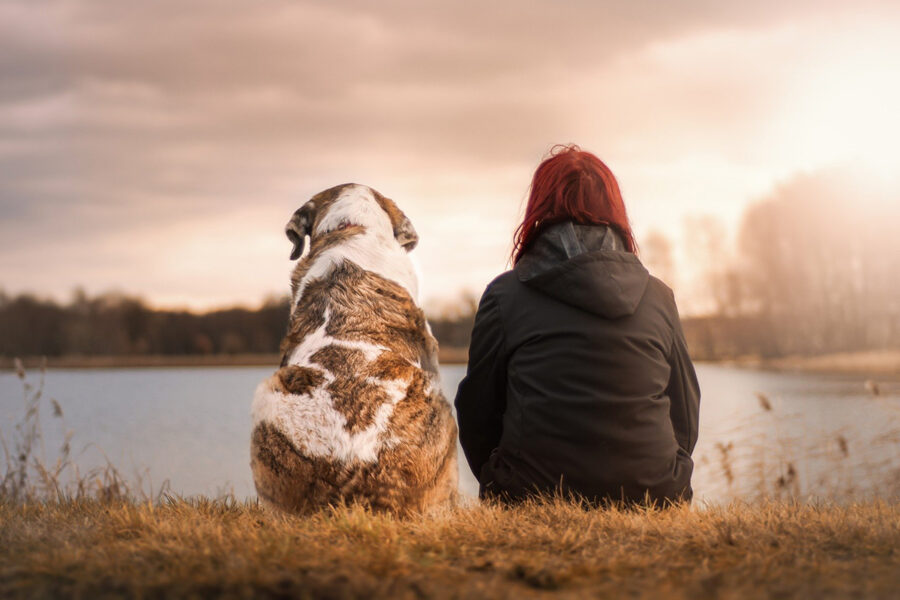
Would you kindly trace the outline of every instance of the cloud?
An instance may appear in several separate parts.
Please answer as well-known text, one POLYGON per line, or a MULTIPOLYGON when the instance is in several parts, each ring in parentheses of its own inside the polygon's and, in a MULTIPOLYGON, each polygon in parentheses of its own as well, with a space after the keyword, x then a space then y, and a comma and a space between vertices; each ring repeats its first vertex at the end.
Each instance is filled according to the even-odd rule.
MULTIPOLYGON (((114 286, 197 305, 256 298, 282 286, 286 267, 277 245, 285 216, 315 191, 349 180, 367 183, 396 198, 415 221, 423 239, 419 254, 426 271, 441 278, 427 288, 443 294, 460 287, 479 288, 503 267, 511 233, 532 169, 552 142, 576 141, 601 153, 620 175, 639 229, 710 206, 718 193, 732 218, 746 201, 795 167, 789 155, 773 166, 765 147, 778 137, 765 124, 797 120, 810 99, 785 109, 785 90, 802 97, 795 80, 821 56, 823 36, 882 43, 876 25, 897 23, 893 3, 791 2, 456 2, 315 2, 211 0, 191 3, 51 0, 0 3, 0 264, 7 289, 35 289, 60 294, 79 283, 94 291, 114 286), (241 264, 237 281, 222 262, 241 264), (706 170, 706 185, 695 181, 706 170)), ((882 55, 896 57, 896 47, 884 42, 882 55)), ((813 154, 811 161, 836 157, 813 154)))

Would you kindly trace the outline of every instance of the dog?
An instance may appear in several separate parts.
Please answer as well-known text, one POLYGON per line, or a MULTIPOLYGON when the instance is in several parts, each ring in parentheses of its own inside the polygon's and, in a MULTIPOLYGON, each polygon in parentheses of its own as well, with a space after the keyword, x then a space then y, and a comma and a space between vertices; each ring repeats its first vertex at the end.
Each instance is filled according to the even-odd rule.
POLYGON ((285 230, 293 246, 291 260, 300 258, 291 275, 292 304, 287 334, 282 343, 280 368, 257 387, 252 406, 251 469, 260 501, 288 512, 304 514, 330 504, 353 503, 397 514, 424 512, 456 502, 458 481, 455 419, 439 385, 437 343, 417 302, 417 277, 408 253, 418 244, 418 236, 410 221, 394 202, 366 186, 348 183, 318 193, 294 213, 285 230), (309 252, 303 257, 306 236, 310 238, 309 252))

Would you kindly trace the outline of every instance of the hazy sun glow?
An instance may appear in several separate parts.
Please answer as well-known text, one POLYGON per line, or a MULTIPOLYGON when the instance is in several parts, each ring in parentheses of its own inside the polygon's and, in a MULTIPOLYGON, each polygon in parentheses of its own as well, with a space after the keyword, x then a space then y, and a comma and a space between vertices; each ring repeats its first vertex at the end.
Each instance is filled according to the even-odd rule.
POLYGON ((232 303, 257 304, 265 295, 286 293, 289 245, 281 230, 292 211, 315 192, 348 180, 368 184, 396 200, 412 219, 422 238, 417 254, 425 300, 440 303, 467 290, 476 294, 504 268, 532 171, 552 144, 572 141, 600 155, 619 177, 638 241, 655 231, 673 241, 676 262, 671 281, 687 310, 699 305, 695 263, 688 254, 691 217, 706 215, 721 222, 730 243, 746 207, 798 174, 848 167, 897 183, 900 131, 900 52, 898 7, 893 2, 760 4, 718 3, 704 12, 682 3, 619 3, 490 5, 472 20, 469 8, 398 2, 379 7, 289 2, 180 5, 174 2, 96 6, 80 0, 47 3, 4 3, 0 12, 0 206, 0 286, 9 293, 30 291, 63 299, 78 285, 93 293, 114 289, 143 296, 155 304, 204 308, 232 303))

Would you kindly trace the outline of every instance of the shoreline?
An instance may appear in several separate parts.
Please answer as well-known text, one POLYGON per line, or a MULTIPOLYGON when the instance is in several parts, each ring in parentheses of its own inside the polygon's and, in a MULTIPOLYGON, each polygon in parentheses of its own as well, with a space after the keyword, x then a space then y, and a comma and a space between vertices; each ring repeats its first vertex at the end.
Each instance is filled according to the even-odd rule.
POLYGON ((828 374, 883 376, 900 376, 900 350, 875 350, 843 353, 834 353, 812 356, 794 355, 776 358, 742 357, 735 359, 712 361, 696 361, 703 363, 731 366, 742 368, 773 371, 828 374))
MULTIPOLYGON (((881 350, 849 353, 838 353, 815 356, 791 356, 768 359, 752 356, 718 360, 696 360, 697 364, 708 364, 769 371, 876 376, 900 376, 900 350, 881 350)), ((280 355, 276 353, 261 354, 209 355, 143 355, 46 357, 46 367, 52 369, 103 369, 205 367, 256 367, 269 366, 276 368, 280 360, 280 355)), ((466 365, 468 349, 448 347, 439 350, 439 362, 443 365, 466 365)), ((25 357, 21 360, 27 370, 40 368, 44 359, 40 357, 25 357)), ((14 371, 14 359, 0 356, 0 371, 14 371)))
MULTIPOLYGON (((61 356, 57 357, 46 357, 46 367, 50 369, 119 369, 142 368, 217 367, 258 367, 269 366, 274 369, 278 367, 280 360, 280 354, 276 353, 249 354, 169 355, 61 356)), ((456 365, 465 365, 467 361, 467 348, 449 348, 439 350, 439 364, 456 365)), ((45 358, 36 356, 21 357, 24 367, 29 370, 39 369, 44 362, 45 358)), ((13 371, 15 367, 14 359, 9 357, 0 357, 0 371, 13 371)))

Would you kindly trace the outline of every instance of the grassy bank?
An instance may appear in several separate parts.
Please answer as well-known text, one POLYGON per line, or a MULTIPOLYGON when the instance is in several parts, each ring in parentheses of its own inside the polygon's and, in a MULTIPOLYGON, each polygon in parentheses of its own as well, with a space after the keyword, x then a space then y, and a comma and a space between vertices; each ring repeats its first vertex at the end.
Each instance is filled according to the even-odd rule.
POLYGON ((158 505, 88 501, 24 505, 0 504, 0 597, 182 596, 376 598, 583 597, 701 598, 708 597, 805 597, 809 598, 894 597, 900 585, 900 506, 880 502, 838 507, 777 503, 698 509, 683 508, 634 512, 614 510, 585 511, 566 502, 526 506, 512 510, 489 506, 464 507, 440 516, 403 521, 353 508, 340 508, 303 518, 271 514, 254 505, 202 500, 176 501, 158 505))

